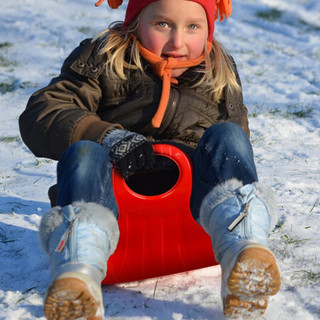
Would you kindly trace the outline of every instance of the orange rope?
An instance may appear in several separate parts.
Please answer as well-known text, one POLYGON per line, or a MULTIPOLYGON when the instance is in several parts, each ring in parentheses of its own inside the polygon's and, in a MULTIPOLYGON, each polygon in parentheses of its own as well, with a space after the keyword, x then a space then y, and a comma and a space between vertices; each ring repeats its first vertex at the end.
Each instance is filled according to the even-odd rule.
MULTIPOLYGON (((167 59, 163 59, 157 55, 152 52, 148 50, 139 42, 138 43, 139 51, 142 57, 146 59, 152 65, 154 73, 162 80, 162 91, 160 100, 158 108, 152 119, 152 127, 159 128, 163 119, 167 106, 169 100, 170 94, 171 83, 177 84, 178 80, 171 77, 172 73, 172 69, 181 68, 187 68, 198 65, 203 61, 205 57, 205 53, 195 59, 184 61, 179 61, 174 58, 170 57, 167 59)), ((207 44, 209 53, 211 50, 212 44, 208 40, 207 44)))

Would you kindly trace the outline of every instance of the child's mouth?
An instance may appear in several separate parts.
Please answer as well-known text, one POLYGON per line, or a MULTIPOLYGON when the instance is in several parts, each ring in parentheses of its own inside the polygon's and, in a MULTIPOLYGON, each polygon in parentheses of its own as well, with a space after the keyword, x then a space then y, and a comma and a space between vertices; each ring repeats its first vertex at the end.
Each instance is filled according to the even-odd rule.
POLYGON ((185 56, 183 55, 166 54, 165 54, 161 54, 161 58, 166 59, 170 58, 170 57, 175 59, 178 60, 185 60, 185 56))

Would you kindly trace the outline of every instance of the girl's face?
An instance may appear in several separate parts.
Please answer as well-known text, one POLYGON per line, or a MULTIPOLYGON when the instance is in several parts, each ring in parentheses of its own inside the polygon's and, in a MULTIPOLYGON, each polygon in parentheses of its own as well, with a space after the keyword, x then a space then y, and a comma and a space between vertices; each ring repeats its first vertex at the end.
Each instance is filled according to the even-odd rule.
MULTIPOLYGON (((190 60, 199 57, 203 52, 208 36, 208 24, 205 10, 201 5, 195 2, 186 0, 160 0, 151 3, 142 11, 138 27, 138 38, 144 47, 164 59, 169 57, 173 57, 179 60, 190 60)), ((178 77, 188 68, 172 69, 172 77, 178 77)))

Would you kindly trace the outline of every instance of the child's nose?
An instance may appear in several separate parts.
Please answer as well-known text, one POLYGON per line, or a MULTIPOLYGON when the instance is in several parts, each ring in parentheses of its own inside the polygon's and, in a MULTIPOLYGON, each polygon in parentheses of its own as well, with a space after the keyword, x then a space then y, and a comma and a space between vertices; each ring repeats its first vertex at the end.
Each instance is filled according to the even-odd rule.
POLYGON ((171 34, 170 44, 172 48, 177 49, 178 49, 184 46, 185 41, 184 34, 183 30, 177 29, 175 30, 173 30, 171 34))

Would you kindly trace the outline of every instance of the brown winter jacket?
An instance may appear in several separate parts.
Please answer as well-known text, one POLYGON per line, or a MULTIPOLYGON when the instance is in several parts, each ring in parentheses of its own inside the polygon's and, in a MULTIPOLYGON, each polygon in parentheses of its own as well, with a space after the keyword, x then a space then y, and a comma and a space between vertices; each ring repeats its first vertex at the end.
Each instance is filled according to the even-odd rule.
POLYGON ((112 127, 123 128, 140 133, 153 140, 170 141, 184 144, 188 146, 195 147, 206 129, 213 124, 225 121, 230 121, 240 125, 249 136, 247 109, 243 104, 243 100, 241 92, 235 95, 228 95, 218 104, 211 99, 202 87, 190 88, 190 84, 194 83, 200 75, 192 67, 178 78, 180 84, 172 86, 168 105, 160 128, 154 129, 149 123, 159 104, 162 86, 162 82, 152 71, 152 67, 144 60, 144 73, 138 70, 126 70, 129 79, 125 81, 106 76, 105 65, 106 56, 97 54, 101 41, 93 42, 89 39, 85 39, 69 56, 63 64, 60 75, 52 80, 48 86, 34 93, 29 100, 26 109, 19 118, 21 136, 26 144, 36 156, 58 159, 65 150, 73 143, 80 140, 91 140, 100 143, 106 132, 112 127))

